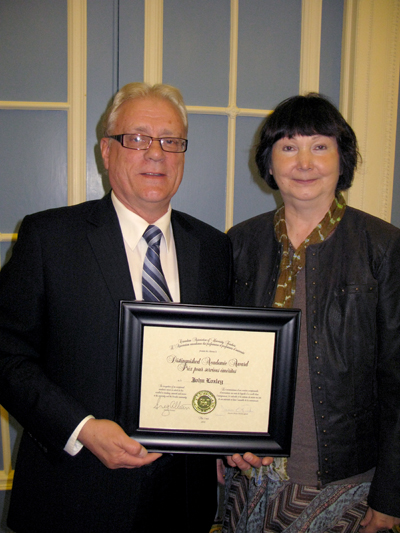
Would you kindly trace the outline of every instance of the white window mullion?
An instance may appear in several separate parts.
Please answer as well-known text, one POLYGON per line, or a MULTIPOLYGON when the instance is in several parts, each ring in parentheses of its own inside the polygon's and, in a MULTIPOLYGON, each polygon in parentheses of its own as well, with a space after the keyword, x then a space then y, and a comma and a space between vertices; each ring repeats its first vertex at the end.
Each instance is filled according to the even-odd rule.
POLYGON ((86 121, 87 68, 87 0, 68 0, 68 138, 67 158, 68 170, 68 205, 76 204, 86 200, 86 130, 87 126, 86 121))
POLYGON ((322 10, 322 0, 302 0, 302 7, 301 38, 300 73, 299 93, 304 94, 311 92, 319 92, 320 62, 321 32, 322 10))
POLYGON ((144 42, 144 82, 152 85, 158 83, 162 83, 163 69, 163 0, 145 0, 145 19, 144 42))

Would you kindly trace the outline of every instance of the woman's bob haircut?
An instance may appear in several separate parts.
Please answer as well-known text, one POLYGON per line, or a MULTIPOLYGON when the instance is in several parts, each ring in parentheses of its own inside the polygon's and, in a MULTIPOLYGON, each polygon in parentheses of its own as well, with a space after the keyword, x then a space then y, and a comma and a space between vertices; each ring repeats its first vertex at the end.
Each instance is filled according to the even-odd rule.
POLYGON ((269 171, 271 167, 272 148, 275 142, 284 137, 292 138, 297 135, 304 136, 322 135, 335 138, 337 142, 340 160, 340 174, 336 190, 337 193, 346 190, 351 187, 355 171, 360 157, 355 133, 334 105, 325 97, 316 93, 310 93, 304 96, 299 95, 291 97, 281 102, 265 120, 261 130, 260 141, 256 149, 256 162, 261 176, 273 190, 277 191, 278 187, 274 178, 269 171))

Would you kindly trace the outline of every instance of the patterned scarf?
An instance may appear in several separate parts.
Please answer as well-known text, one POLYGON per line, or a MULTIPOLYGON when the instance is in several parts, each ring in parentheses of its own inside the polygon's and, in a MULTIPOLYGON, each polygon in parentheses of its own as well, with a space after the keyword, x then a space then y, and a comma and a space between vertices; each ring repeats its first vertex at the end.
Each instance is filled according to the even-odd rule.
POLYGON ((295 293, 297 273, 305 266, 306 254, 306 248, 310 245, 324 241, 337 226, 343 216, 346 206, 345 200, 341 192, 338 198, 335 198, 325 216, 298 248, 291 258, 290 249, 290 242, 287 233, 285 217, 285 205, 281 206, 276 212, 274 218, 274 226, 276 238, 283 246, 280 268, 280 273, 275 296, 274 307, 288 308, 292 307, 295 293))

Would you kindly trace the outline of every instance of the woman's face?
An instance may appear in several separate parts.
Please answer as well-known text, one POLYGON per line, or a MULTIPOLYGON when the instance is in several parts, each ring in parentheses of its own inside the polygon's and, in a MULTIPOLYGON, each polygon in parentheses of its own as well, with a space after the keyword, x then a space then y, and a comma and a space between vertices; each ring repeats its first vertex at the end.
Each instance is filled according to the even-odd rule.
POLYGON ((273 144, 270 173, 274 178, 278 186, 285 204, 292 202, 326 202, 329 206, 333 200, 340 173, 340 160, 336 138, 321 135, 305 136, 297 135, 291 138, 284 137, 273 144))

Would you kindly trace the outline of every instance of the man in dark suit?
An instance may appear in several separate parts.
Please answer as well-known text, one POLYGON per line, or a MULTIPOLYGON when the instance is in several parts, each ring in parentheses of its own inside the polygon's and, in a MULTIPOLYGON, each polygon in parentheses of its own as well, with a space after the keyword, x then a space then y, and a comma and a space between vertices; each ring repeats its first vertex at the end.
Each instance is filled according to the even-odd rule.
POLYGON ((225 305, 230 304, 231 252, 228 238, 222 233, 189 215, 172 210, 169 203, 182 181, 186 146, 187 114, 180 93, 172 87, 129 84, 120 90, 107 114, 101 151, 112 189, 103 199, 35 214, 24 218, 12 257, 0 274, 0 402, 24 427, 17 462, 8 521, 10 527, 18 533, 101 532, 158 532, 170 529, 208 533, 216 508, 216 480, 215 459, 205 456, 149 453, 141 444, 130 438, 114 420, 115 410, 119 304, 121 300, 142 300, 142 269, 148 246, 142 235, 150 224, 161 229, 160 258, 171 300, 188 304, 225 305))

